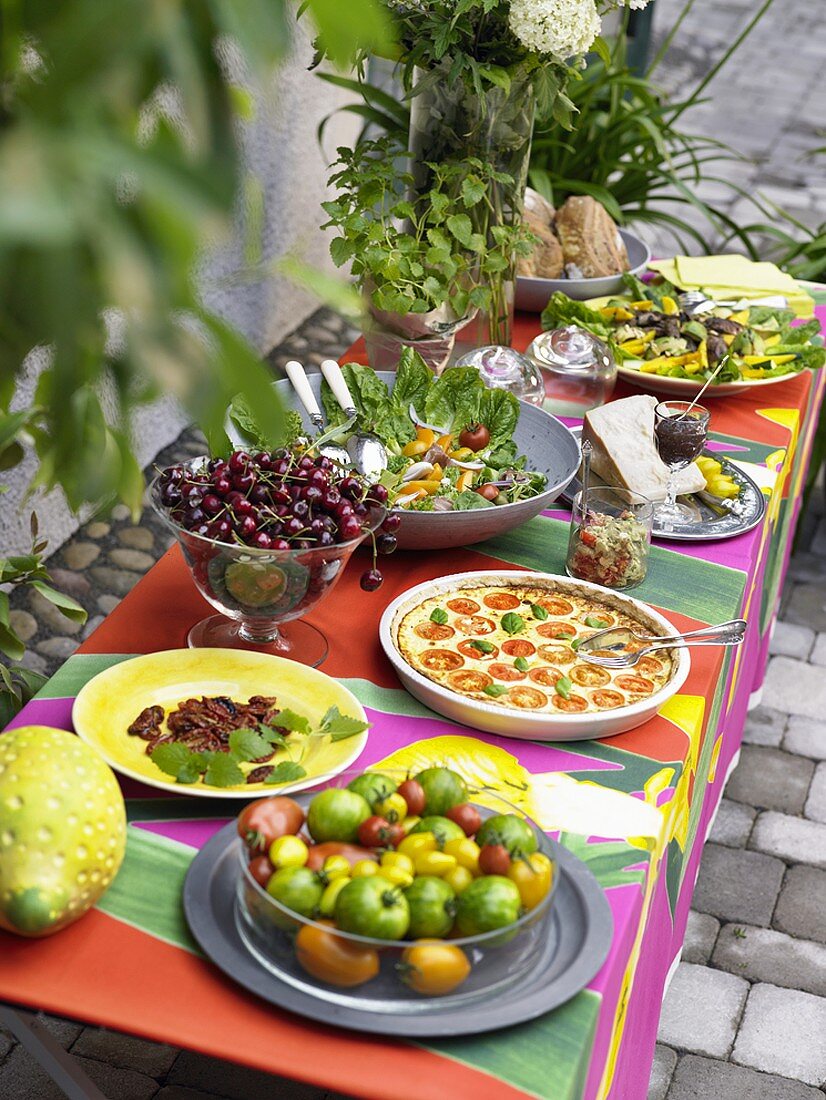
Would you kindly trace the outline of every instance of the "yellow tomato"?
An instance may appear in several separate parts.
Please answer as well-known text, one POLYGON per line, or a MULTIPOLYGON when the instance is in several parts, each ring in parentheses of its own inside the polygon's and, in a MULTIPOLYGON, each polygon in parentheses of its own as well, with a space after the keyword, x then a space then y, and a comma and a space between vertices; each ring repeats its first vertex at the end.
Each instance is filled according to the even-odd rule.
POLYGON ((446 453, 452 446, 452 435, 448 433, 443 435, 438 438, 438 444, 446 453))
POLYGON ((395 885, 401 886, 402 888, 406 888, 411 885, 414 879, 414 875, 400 867, 396 866, 390 866, 381 868, 381 875, 395 885))
POLYGON ((374 810, 375 814, 384 818, 391 824, 401 822, 405 819, 407 812, 407 804, 404 798, 400 795, 394 792, 375 805, 374 810))
POLYGON ((444 880, 454 891, 458 895, 473 882, 474 877, 470 870, 458 864, 455 868, 443 876, 444 880))
POLYGON ((405 818, 401 824, 406 836, 421 821, 421 817, 416 815, 412 815, 405 818))
POLYGON ((548 893, 551 887, 553 871, 552 863, 543 853, 535 852, 526 858, 518 858, 513 860, 507 875, 517 886, 523 905, 529 910, 537 906, 548 893))
POLYGON ((432 851, 436 850, 438 846, 437 840, 435 836, 432 832, 423 832, 409 835, 403 838, 397 847, 397 851, 405 854, 415 860, 416 855, 423 852, 432 851))
POLYGON ((378 874, 379 870, 378 864, 374 861, 369 859, 364 859, 356 862, 353 866, 351 872, 352 877, 367 877, 378 874))
POLYGON ((449 855, 444 852, 430 850, 421 852, 413 856, 416 873, 422 875, 431 875, 442 877, 455 868, 457 864, 455 856, 449 855))
POLYGON ((350 863, 344 856, 338 855, 331 855, 326 858, 322 866, 322 871, 329 881, 350 876, 350 863))
POLYGON ((480 847, 470 837, 448 840, 444 846, 444 852, 455 857, 459 866, 468 870, 474 876, 480 875, 479 862, 480 847))
POLYGON ((414 873, 414 865, 412 860, 409 856, 402 852, 396 851, 387 851, 382 856, 380 861, 382 868, 397 867, 411 875, 414 873))
POLYGON ((449 993, 460 985, 470 975, 471 965, 464 952, 458 947, 439 940, 418 940, 405 949, 398 967, 402 980, 417 992, 425 995, 436 996, 449 993))
POLYGON ((276 869, 288 867, 303 867, 307 862, 309 855, 308 847, 301 838, 288 834, 275 839, 269 848, 269 860, 276 869))
POLYGON ((436 440, 436 433, 429 428, 417 427, 417 440, 425 443, 427 450, 436 440))
POLYGON ((407 457, 414 457, 424 454, 429 448, 429 444, 419 439, 407 443, 402 450, 402 454, 407 457))
POLYGON ((328 884, 323 893, 319 903, 319 910, 322 916, 329 917, 333 916, 336 901, 338 896, 341 891, 351 880, 350 875, 336 878, 328 884))

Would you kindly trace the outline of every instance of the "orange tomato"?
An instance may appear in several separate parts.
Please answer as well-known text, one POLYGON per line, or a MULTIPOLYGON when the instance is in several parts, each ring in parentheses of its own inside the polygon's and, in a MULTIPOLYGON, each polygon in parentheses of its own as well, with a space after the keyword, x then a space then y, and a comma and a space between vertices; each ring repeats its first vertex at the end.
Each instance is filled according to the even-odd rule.
POLYGON ((465 953, 458 947, 439 940, 430 940, 422 939, 415 942, 403 952, 401 962, 397 966, 402 980, 415 991, 427 996, 438 996, 448 994, 466 980, 471 970, 471 965, 465 953))
POLYGON ((376 976, 379 970, 378 952, 374 949, 348 940, 337 933, 332 922, 324 921, 305 925, 298 932, 295 940, 296 958, 302 968, 314 977, 329 984, 341 987, 352 987, 363 984, 376 976))

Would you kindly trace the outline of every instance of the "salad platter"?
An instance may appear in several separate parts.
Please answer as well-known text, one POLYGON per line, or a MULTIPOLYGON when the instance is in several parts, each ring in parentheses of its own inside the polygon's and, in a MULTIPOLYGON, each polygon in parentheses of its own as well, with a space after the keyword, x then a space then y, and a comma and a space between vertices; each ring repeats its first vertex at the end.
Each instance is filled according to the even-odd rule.
POLYGON ((617 362, 618 376, 637 388, 671 397, 691 399, 714 376, 704 395, 705 399, 732 395, 777 384, 807 368, 818 369, 826 363, 826 348, 813 341, 819 332, 818 320, 794 326, 795 311, 769 306, 744 304, 743 309, 722 304, 703 312, 686 313, 679 304, 679 290, 665 280, 646 283, 629 274, 622 276, 628 291, 623 296, 576 302, 559 292, 552 296, 541 317, 544 329, 576 324, 609 343, 617 362))
MULTIPOLYGON (((350 423, 320 374, 307 376, 314 394, 324 408, 329 426, 342 428, 335 442, 346 442, 349 434, 358 431, 375 433, 386 447, 389 465, 380 479, 389 492, 389 504, 402 520, 397 536, 400 549, 431 549, 463 546, 495 537, 531 519, 550 506, 577 471, 580 459, 578 443, 565 425, 541 409, 519 401, 507 391, 487 388, 474 367, 450 368, 437 378, 416 354, 404 354, 396 372, 377 372, 354 363, 341 367, 359 415, 350 423)), ((242 404, 234 403, 227 420, 228 433, 238 446, 264 446, 253 417, 242 404)), ((300 417, 296 397, 287 380, 274 383, 293 414, 296 434, 313 433, 308 419, 300 417)))
MULTIPOLYGON (((687 522, 664 525, 654 509, 652 536, 677 541, 710 541, 733 537, 750 531, 761 522, 766 508, 766 498, 755 481, 737 465, 719 453, 705 449, 700 461, 706 475, 726 478, 737 487, 737 494, 728 500, 703 493, 680 496, 680 502, 691 508, 692 516, 687 522)), ((579 470, 561 495, 569 505, 581 490, 579 470)), ((596 487, 606 482, 592 470, 591 485, 596 487)), ((575 426, 572 430, 579 439, 583 430, 575 426)))
POLYGON ((614 677, 577 659, 577 648, 584 639, 599 630, 622 623, 663 637, 677 632, 672 623, 641 601, 588 582, 548 574, 480 571, 452 575, 423 583, 402 594, 385 609, 380 625, 380 643, 405 688, 428 707, 450 719, 475 728, 519 739, 566 741, 612 736, 642 724, 680 689, 691 665, 685 649, 666 651, 663 660, 637 669, 635 675, 614 677))

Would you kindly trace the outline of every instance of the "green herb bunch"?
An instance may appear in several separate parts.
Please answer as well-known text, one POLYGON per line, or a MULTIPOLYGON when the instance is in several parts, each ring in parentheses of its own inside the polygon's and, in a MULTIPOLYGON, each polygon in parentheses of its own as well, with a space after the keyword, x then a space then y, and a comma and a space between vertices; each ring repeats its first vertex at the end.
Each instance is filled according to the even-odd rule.
POLYGON ((329 246, 334 263, 339 267, 349 263, 352 275, 376 309, 399 314, 426 314, 447 304, 457 319, 476 309, 488 309, 491 301, 490 278, 510 269, 518 256, 530 254, 535 238, 522 224, 498 225, 489 192, 493 183, 508 184, 511 178, 475 157, 428 164, 431 186, 413 202, 406 197, 415 188, 412 174, 397 171, 397 159, 406 155, 387 139, 359 142, 354 149, 340 148, 329 183, 338 189, 337 198, 322 205, 330 219, 321 227, 339 230, 329 246))

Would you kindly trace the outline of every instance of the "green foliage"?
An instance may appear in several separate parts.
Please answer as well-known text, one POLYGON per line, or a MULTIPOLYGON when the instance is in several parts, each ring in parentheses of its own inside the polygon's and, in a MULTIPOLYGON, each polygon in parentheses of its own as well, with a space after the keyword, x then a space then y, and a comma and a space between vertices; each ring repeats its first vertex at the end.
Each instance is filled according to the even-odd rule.
MULTIPOLYGON (((255 74, 266 77, 289 49, 293 16, 285 0, 180 0, 173 4, 148 5, 142 0, 0 0, 0 375, 0 469, 21 459, 20 432, 27 430, 40 458, 39 485, 61 485, 72 508, 121 496, 137 513, 144 487, 129 435, 130 410, 165 391, 179 396, 213 443, 221 444, 225 406, 240 389, 253 402, 263 430, 276 437, 282 426, 281 407, 257 354, 241 336, 201 306, 193 276, 204 242, 228 236, 236 195, 251 192, 241 163, 237 121, 250 113, 250 96, 232 83, 222 39, 233 38, 255 74), (12 416, 8 407, 25 359, 35 347, 47 361, 32 408, 12 416), (111 424, 104 419, 99 398, 102 384, 110 386, 117 405, 111 424)), ((346 53, 388 47, 388 19, 375 0, 349 0, 345 12, 338 0, 309 0, 306 6, 321 37, 346 53)))
POLYGON ((403 154, 388 140, 358 142, 355 149, 340 148, 329 183, 338 189, 337 198, 322 205, 329 219, 322 228, 334 227, 340 233, 330 243, 331 256, 338 267, 349 264, 351 272, 376 309, 399 314, 427 313, 447 304, 457 319, 490 304, 489 277, 510 267, 516 257, 530 252, 533 237, 521 226, 496 226, 488 194, 491 182, 507 182, 508 177, 476 157, 428 164, 432 184, 414 205, 405 196, 415 186, 411 174, 397 171, 396 158, 403 154))
MULTIPOLYGON (((0 588, 0 659, 0 730, 45 683, 45 677, 26 668, 18 663, 25 653, 25 644, 12 627, 10 619, 10 601, 8 592, 0 588)), ((43 556, 47 543, 38 537, 37 517, 32 513, 31 522, 32 545, 29 553, 0 558, 0 586, 14 587, 28 585, 53 604, 70 620, 80 623, 86 622, 87 613, 77 602, 54 589, 49 582, 51 578, 43 563, 43 556)))

